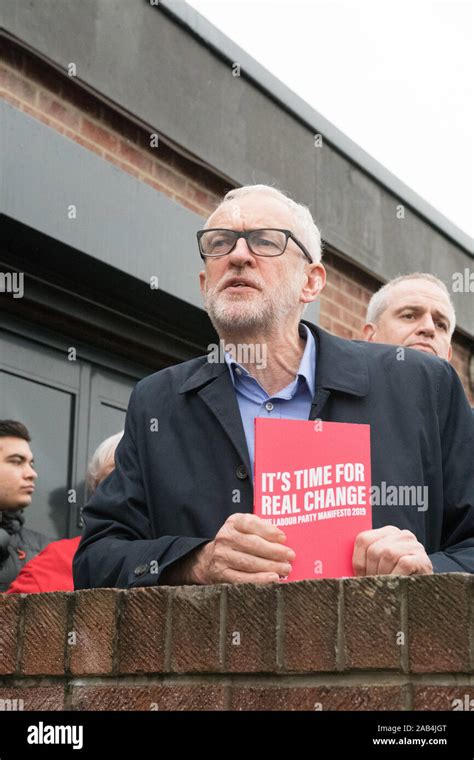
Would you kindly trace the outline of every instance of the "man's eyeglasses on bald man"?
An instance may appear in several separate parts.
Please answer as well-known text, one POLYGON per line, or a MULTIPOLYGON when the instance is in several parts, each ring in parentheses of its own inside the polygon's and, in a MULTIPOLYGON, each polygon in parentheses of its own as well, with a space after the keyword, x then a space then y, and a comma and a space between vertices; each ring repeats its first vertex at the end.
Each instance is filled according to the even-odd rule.
POLYGON ((229 254, 235 247, 240 237, 244 238, 250 251, 257 256, 270 257, 281 256, 285 251, 290 238, 301 250, 310 263, 313 263, 311 255, 302 243, 289 230, 272 228, 241 231, 217 228, 210 228, 196 232, 200 254, 202 258, 215 258, 229 254))

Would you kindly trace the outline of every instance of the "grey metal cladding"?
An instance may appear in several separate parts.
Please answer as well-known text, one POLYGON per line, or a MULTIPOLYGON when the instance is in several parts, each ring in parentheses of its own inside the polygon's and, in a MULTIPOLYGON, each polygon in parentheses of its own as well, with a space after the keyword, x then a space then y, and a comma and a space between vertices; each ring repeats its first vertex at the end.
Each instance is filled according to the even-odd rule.
POLYGON ((202 218, 71 140, 0 100, 0 141, 2 156, 2 181, 0 187, 0 212, 148 283, 153 276, 158 276, 159 288, 202 309, 202 301, 198 284, 198 272, 202 268, 194 232, 202 226, 202 218), (76 218, 69 218, 69 206, 76 206, 76 218))

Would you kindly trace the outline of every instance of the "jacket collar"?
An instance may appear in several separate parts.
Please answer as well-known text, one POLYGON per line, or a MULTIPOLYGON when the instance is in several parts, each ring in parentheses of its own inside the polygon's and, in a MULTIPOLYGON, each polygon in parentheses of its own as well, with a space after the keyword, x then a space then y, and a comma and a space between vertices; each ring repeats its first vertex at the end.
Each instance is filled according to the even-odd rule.
MULTIPOLYGON (((367 395, 369 388, 368 368, 364 353, 356 343, 333 335, 305 320, 301 320, 312 332, 315 338, 317 354, 316 368, 316 384, 315 401, 321 389, 340 391, 361 397, 367 395)), ((181 385, 178 392, 183 393, 197 389, 224 374, 229 374, 227 363, 223 361, 213 363, 207 360, 181 385)))
MULTIPOLYGON (((342 391, 358 396, 365 396, 369 390, 368 369, 364 354, 355 343, 333 336, 308 322, 304 321, 315 337, 317 355, 316 366, 316 388, 309 416, 310 421, 319 418, 332 390, 342 391)), ((246 465, 249 473, 251 467, 244 429, 228 366, 225 361, 212 363, 208 356, 202 357, 200 367, 178 388, 180 394, 196 390, 199 396, 227 433, 240 457, 240 461, 246 465)))
POLYGON ((23 509, 11 511, 9 510, 0 511, 0 527, 2 528, 11 535, 20 532, 24 524, 25 520, 23 513, 23 509))
POLYGON ((321 388, 340 391, 362 397, 368 394, 369 388, 369 379, 367 363, 364 352, 357 343, 352 341, 335 336, 306 321, 302 320, 312 332, 315 338, 317 349, 316 389, 321 388))

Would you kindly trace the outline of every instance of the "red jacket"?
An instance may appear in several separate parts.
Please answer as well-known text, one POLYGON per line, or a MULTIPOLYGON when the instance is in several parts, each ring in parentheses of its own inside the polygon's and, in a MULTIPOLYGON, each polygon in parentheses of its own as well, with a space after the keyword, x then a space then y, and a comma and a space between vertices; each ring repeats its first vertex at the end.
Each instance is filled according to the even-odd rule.
POLYGON ((80 541, 80 536, 70 539, 64 539, 52 542, 35 557, 26 563, 16 578, 8 588, 7 593, 35 593, 57 591, 74 591, 74 585, 72 571, 72 561, 80 541))

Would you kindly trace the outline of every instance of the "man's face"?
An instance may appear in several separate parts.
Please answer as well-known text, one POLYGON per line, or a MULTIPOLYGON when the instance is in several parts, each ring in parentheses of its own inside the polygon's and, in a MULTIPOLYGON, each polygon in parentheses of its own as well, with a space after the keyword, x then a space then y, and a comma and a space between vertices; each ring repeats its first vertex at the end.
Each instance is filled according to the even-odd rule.
POLYGON ((388 296, 388 306, 379 319, 378 324, 369 323, 364 326, 364 336, 366 340, 408 347, 427 352, 449 361, 453 352, 450 343, 452 312, 447 296, 436 284, 423 279, 402 281, 391 289, 388 296))
POLYGON ((33 467, 33 456, 28 442, 20 438, 12 437, 0 437, 0 510, 17 510, 28 506, 31 502, 37 473, 33 467))
MULTIPOLYGON (((310 297, 307 292, 308 280, 307 271, 310 269, 319 276, 318 293, 324 283, 325 273, 322 265, 306 265, 304 255, 295 243, 290 239, 284 254, 274 257, 260 257, 251 253, 244 239, 240 238, 232 252, 222 257, 206 259, 205 270, 200 273, 200 287, 208 313, 218 333, 228 333, 244 331, 249 335, 268 332, 293 320, 298 321, 302 303, 314 300, 314 295, 310 297), (244 286, 231 283, 236 279, 241 280, 244 286)), ((284 203, 273 197, 257 193, 224 203, 208 220, 207 227, 243 230, 270 228, 288 229, 298 237, 292 212, 284 203)))

